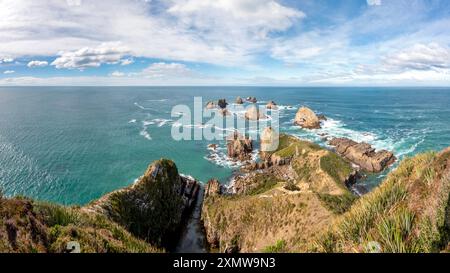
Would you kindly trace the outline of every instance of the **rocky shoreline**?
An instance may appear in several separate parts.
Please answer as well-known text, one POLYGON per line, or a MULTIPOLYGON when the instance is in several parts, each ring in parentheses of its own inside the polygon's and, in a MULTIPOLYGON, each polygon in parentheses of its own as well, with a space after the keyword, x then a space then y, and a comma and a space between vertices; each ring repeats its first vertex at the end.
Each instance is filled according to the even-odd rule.
MULTIPOLYGON (((364 252, 364 246, 340 236, 347 231, 346 221, 357 213, 365 224, 376 223, 381 216, 390 219, 385 213, 388 209, 395 213, 404 213, 397 208, 402 207, 429 226, 427 231, 434 239, 427 243, 420 241, 420 226, 414 226, 415 234, 411 233, 403 244, 415 239, 424 250, 431 251, 437 245, 448 250, 449 220, 445 213, 448 209, 450 186, 450 149, 437 154, 431 153, 404 160, 379 188, 363 196, 355 194, 352 188, 366 173, 383 172, 397 160, 393 153, 385 150, 377 151, 369 144, 356 142, 345 138, 332 138, 329 142, 332 150, 287 134, 276 134, 271 127, 267 127, 260 138, 259 160, 251 159, 255 149, 255 141, 234 131, 227 139, 227 154, 230 159, 243 162, 243 166, 232 178, 233 183, 227 188, 217 179, 212 178, 204 186, 193 178, 181 175, 173 161, 164 159, 153 162, 141 178, 130 186, 110 193, 83 207, 73 208, 55 205, 49 206, 30 200, 0 198, 0 252, 26 252, 36 248, 40 252, 65 252, 64 244, 72 240, 79 240, 88 247, 85 252, 121 252, 206 251, 210 248, 224 253, 250 252, 324 252, 332 248, 334 252, 347 251, 364 252), (363 220, 374 215, 359 214, 370 209, 379 209, 377 218, 363 220), (391 201, 373 205, 384 195, 391 201), (343 248, 328 244, 333 240, 338 240, 343 248), (429 208, 421 198, 436 205, 429 208), (325 235, 334 236, 328 241, 322 241, 325 235), (97 230, 101 232, 101 238, 97 235, 97 230), (20 206, 24 211, 14 209, 20 206)), ((318 129, 326 118, 305 107, 300 107, 294 119, 294 124, 308 130, 318 129)), ((223 99, 216 102, 208 102, 206 108, 226 112, 227 102, 223 99)), ((257 120, 263 116, 252 110, 246 114, 246 119, 257 120)), ((368 226, 367 231, 383 239, 376 226, 368 226)), ((266 105, 267 109, 275 110, 277 106, 272 100, 266 105)), ((257 103, 257 98, 247 97, 246 102, 257 103)), ((245 101, 238 96, 235 104, 241 104, 245 101)), ((210 144, 208 149, 217 149, 217 144, 210 144)))

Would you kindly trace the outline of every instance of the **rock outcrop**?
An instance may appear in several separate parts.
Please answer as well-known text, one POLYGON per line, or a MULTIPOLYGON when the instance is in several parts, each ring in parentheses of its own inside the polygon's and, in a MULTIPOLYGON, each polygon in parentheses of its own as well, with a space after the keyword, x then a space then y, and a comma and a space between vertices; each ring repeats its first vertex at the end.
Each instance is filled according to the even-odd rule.
POLYGON ((312 129, 317 129, 321 128, 320 123, 320 121, 317 115, 310 109, 306 107, 301 107, 298 111, 295 117, 294 124, 303 127, 301 128, 312 129))
POLYGON ((205 198, 217 196, 222 194, 222 186, 218 180, 216 179, 212 179, 208 181, 205 187, 205 194, 204 196, 205 198))
POLYGON ((278 108, 277 104, 273 101, 271 101, 267 103, 266 108, 269 109, 273 110, 277 110, 278 108))
POLYGON ((219 99, 217 105, 218 103, 218 105, 221 109, 225 109, 227 107, 228 103, 227 104, 226 99, 219 99))
MULTIPOLYGON (((319 238, 319 232, 329 227, 336 216, 345 212, 351 205, 356 198, 345 186, 353 172, 351 164, 334 153, 315 144, 290 136, 281 134, 277 151, 267 153, 268 157, 259 162, 252 162, 253 170, 243 170, 235 176, 227 195, 217 195, 205 198, 202 211, 202 217, 208 241, 212 247, 221 252, 257 252, 270 251, 270 246, 276 245, 278 241, 283 241, 284 249, 276 251, 305 251, 309 245, 319 238)), ((270 135, 272 130, 270 127, 266 132, 270 135)))
POLYGON ((208 144, 207 148, 211 150, 216 150, 218 147, 218 145, 216 144, 208 144))
POLYGON ((245 114, 245 118, 248 120, 255 121, 266 118, 266 117, 262 111, 256 106, 252 106, 248 108, 245 114))
POLYGON ((370 144, 364 143, 358 143, 350 139, 344 138, 333 138, 329 143, 330 145, 335 147, 337 153, 344 157, 350 161, 360 166, 364 170, 370 172, 380 172, 395 162, 396 158, 393 153, 385 150, 383 150, 376 152, 374 148, 370 144))
POLYGON ((246 100, 251 103, 257 103, 257 101, 256 97, 247 97, 247 99, 246 100))
POLYGON ((198 182, 190 178, 182 176, 179 174, 175 163, 169 160, 162 159, 151 164, 145 173, 136 183, 129 187, 108 194, 89 205, 87 209, 105 215, 110 219, 124 227, 134 235, 158 246, 166 246, 172 243, 174 236, 179 229, 183 221, 195 203, 200 187, 198 182))
POLYGON ((217 108, 217 106, 215 102, 211 101, 207 102, 207 103, 205 107, 207 109, 213 109, 217 108))
POLYGON ((238 104, 243 104, 244 102, 242 98, 238 96, 236 99, 235 103, 238 104))
POLYGON ((228 136, 227 139, 227 148, 228 156, 231 158, 243 161, 251 159, 251 154, 253 150, 253 141, 249 138, 243 136, 237 132, 234 132, 228 136))

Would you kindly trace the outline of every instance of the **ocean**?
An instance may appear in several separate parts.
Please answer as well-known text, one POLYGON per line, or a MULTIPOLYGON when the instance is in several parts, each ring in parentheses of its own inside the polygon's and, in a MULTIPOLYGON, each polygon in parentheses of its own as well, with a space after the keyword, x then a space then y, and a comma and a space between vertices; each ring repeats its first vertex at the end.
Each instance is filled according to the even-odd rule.
MULTIPOLYGON (((228 182, 232 174, 238 167, 226 159, 225 141, 174 141, 171 136, 171 130, 178 118, 171 117, 172 106, 182 104, 193 106, 194 97, 202 97, 204 102, 224 98, 233 103, 237 95, 242 97, 255 96, 262 105, 273 99, 280 107, 280 130, 326 146, 323 136, 339 136, 367 142, 379 149, 392 150, 399 159, 429 150, 440 150, 450 145, 450 88, 306 88, 282 87, 0 87, 0 188, 6 196, 22 195, 63 204, 85 204, 111 191, 131 184, 142 175, 152 161, 162 158, 175 160, 180 172, 205 182, 214 177, 224 183, 228 182), (292 125, 296 111, 303 104, 328 117, 321 130, 305 130, 292 125), (206 147, 213 142, 219 144, 218 150, 212 151, 206 147)), ((360 183, 370 189, 380 183, 388 171, 381 174, 371 175, 360 183)))

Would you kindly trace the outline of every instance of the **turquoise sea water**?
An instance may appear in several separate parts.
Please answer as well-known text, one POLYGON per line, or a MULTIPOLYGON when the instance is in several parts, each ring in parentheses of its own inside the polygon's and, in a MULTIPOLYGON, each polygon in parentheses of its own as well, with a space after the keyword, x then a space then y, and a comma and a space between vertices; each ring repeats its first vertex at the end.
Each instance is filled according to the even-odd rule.
MULTIPOLYGON (((246 97, 255 95, 263 105, 271 99, 281 105, 280 118, 281 130, 324 145, 323 135, 349 137, 358 141, 365 141, 379 148, 391 150, 400 158, 428 150, 439 150, 450 145, 450 88, 299 88, 257 87, 0 87, 0 187, 6 195, 25 195, 44 200, 54 201, 66 204, 84 204, 108 192, 133 183, 153 160, 165 157, 174 160, 182 173, 191 175, 203 181, 216 176, 225 184, 234 169, 226 159, 223 141, 218 152, 213 153, 207 149, 208 141, 174 141, 171 137, 171 128, 176 118, 171 117, 172 106, 179 104, 193 105, 193 96, 202 96, 203 102, 224 98, 233 102, 237 96, 246 97), (307 131, 291 125, 298 107, 305 105, 329 117, 320 130, 307 131)), ((369 187, 376 185, 385 174, 371 176, 362 183, 369 187)))

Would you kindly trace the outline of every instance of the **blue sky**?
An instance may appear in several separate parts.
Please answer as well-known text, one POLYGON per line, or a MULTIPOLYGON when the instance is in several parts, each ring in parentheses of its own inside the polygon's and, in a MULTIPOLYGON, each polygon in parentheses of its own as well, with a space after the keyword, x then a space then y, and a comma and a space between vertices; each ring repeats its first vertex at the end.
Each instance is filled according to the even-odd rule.
POLYGON ((359 85, 396 86, 401 85, 450 86, 450 1, 442 0, 345 0, 340 1, 312 0, 113 0, 106 1, 91 0, 0 0, 0 85, 267 85, 312 86, 359 85))

